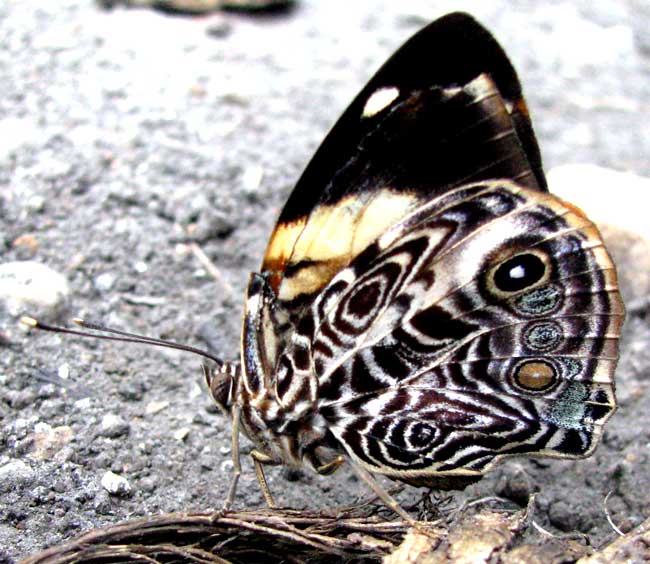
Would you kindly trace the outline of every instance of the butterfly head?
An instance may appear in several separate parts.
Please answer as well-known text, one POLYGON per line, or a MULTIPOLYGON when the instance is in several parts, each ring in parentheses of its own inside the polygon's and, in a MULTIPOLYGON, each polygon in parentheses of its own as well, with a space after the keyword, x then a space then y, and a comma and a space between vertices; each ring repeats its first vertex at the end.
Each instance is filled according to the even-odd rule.
POLYGON ((218 408, 226 415, 230 415, 234 400, 238 382, 240 377, 239 365, 233 363, 226 362, 213 369, 204 363, 203 367, 203 371, 208 389, 218 408))

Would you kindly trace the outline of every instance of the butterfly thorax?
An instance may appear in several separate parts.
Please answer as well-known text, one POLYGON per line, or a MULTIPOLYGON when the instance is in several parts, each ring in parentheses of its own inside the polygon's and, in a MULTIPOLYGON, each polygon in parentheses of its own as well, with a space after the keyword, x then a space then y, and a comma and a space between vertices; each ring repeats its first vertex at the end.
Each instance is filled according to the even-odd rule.
POLYGON ((316 400, 317 380, 309 361, 309 344, 287 320, 283 319, 272 290, 263 276, 253 273, 249 281, 243 326, 241 363, 225 363, 208 377, 208 382, 213 398, 222 411, 233 417, 238 417, 241 428, 257 449, 279 464, 299 466, 306 461, 316 469, 330 462, 337 455, 336 443, 327 429, 326 421, 317 411, 316 400), (282 338, 282 332, 292 334, 287 343, 282 338), (289 385, 278 386, 279 381, 289 385))

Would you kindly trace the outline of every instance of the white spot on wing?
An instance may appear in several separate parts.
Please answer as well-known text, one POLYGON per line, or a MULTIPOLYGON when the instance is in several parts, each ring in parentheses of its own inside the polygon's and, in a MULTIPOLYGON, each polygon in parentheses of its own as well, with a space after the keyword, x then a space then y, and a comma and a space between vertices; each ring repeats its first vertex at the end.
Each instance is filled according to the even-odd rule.
POLYGON ((362 112, 362 117, 367 118, 375 115, 390 105, 399 95, 399 89, 395 87, 384 87, 377 90, 367 99, 362 112))

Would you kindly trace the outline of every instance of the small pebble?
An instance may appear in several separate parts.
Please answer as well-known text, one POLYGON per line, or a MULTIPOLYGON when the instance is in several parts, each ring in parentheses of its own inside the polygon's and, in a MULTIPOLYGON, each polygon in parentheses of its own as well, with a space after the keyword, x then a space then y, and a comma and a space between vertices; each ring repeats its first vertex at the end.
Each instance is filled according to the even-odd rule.
POLYGON ((111 505, 110 496, 107 492, 102 490, 95 496, 93 504, 96 513, 102 515, 107 515, 111 513, 111 505))
POLYGON ((130 401, 140 401, 143 397, 146 388, 144 384, 141 380, 126 379, 121 382, 118 387, 118 394, 124 399, 130 401))
POLYGON ((17 485, 26 485, 33 481, 36 472, 27 464, 21 460, 14 460, 0 467, 0 491, 7 491, 17 485))
POLYGON ((206 426, 210 425, 210 423, 202 413, 198 412, 192 416, 192 423, 195 424, 199 425, 206 426))
POLYGON ((119 496, 125 496, 131 492, 131 487, 127 479, 111 471, 107 471, 103 476, 101 480, 101 485, 109 494, 119 496))
POLYGON ((208 471, 213 469, 214 467, 214 461, 215 463, 214 457, 205 455, 200 455, 199 458, 199 463, 202 470, 204 470, 208 471))
POLYGON ((0 264, 0 303, 4 303, 10 314, 15 316, 27 314, 39 317, 55 317, 60 313, 66 302, 69 292, 68 283, 64 276, 44 264, 33 261, 19 261, 0 264))
POLYGON ((219 408, 213 400, 209 399, 204 402, 204 408, 207 413, 214 414, 220 414, 221 412, 219 408))
POLYGON ((120 416, 113 414, 106 414, 101 420, 99 434, 106 437, 115 438, 129 434, 130 428, 129 423, 120 416))
POLYGON ((145 492, 148 493, 152 493, 157 488, 156 483, 154 479, 150 478, 144 478, 140 480, 140 489, 145 492))
POLYGON ((166 401, 161 401, 151 402, 147 404, 145 408, 145 414, 150 415, 156 414, 165 409, 169 406, 170 402, 165 400, 166 401))
POLYGON ((145 455, 150 455, 155 451, 157 450, 158 445, 157 441, 154 445, 151 441, 148 441, 144 442, 140 442, 137 446, 140 452, 145 455))
POLYGON ((111 290, 115 283, 117 276, 113 273, 103 273, 94 278, 93 284, 96 289, 101 292, 106 292, 111 290))
POLYGON ((38 410, 39 416, 47 420, 52 420, 64 415, 66 412, 66 403, 63 399, 57 398, 53 398, 42 401, 38 410))
POLYGON ((256 192, 262 183, 264 172, 262 167, 258 165, 250 165, 243 171, 241 179, 242 187, 245 192, 249 194, 256 192))
POLYGON ((52 427, 48 423, 40 421, 34 425, 34 432, 37 433, 48 433, 52 431, 52 427))
POLYGON ((509 499, 523 507, 527 505, 531 497, 539 488, 532 478, 524 469, 511 466, 506 470, 504 470, 503 475, 496 485, 496 493, 501 497, 509 499))
POLYGON ((30 233, 25 234, 21 235, 12 241, 12 247, 17 248, 23 248, 28 250, 32 256, 38 249, 38 240, 35 235, 30 233))
POLYGON ((590 526, 588 517, 579 515, 575 507, 574 508, 568 500, 559 500, 550 505, 548 513, 549 518, 552 524, 560 530, 565 532, 578 531, 587 532, 590 526))
POLYGON ((34 389, 30 388, 25 388, 25 389, 16 391, 12 391, 8 394, 8 398, 10 402, 11 407, 17 410, 22 409, 28 406, 33 404, 37 398, 37 393, 34 389))
POLYGON ((83 411, 87 410, 91 407, 93 402, 92 398, 88 397, 86 397, 81 399, 74 402, 74 405, 75 409, 83 411))
POLYGON ((66 380, 69 378, 70 372, 70 367, 68 363, 65 363, 60 366, 59 366, 57 370, 57 374, 61 379, 66 380))
POLYGON ((231 35, 233 28, 232 24, 228 20, 224 19, 219 19, 209 25, 206 29, 206 34, 210 37, 217 39, 223 39, 231 35))
POLYGON ((37 460, 55 460, 60 461, 62 457, 69 456, 69 453, 63 451, 64 447, 69 444, 74 435, 71 427, 67 426, 61 426, 53 428, 45 424, 40 424, 35 427, 35 432, 33 436, 33 447, 30 456, 37 460))
POLYGON ((40 195, 33 195, 27 200, 26 205, 27 209, 31 211, 36 213, 40 213, 44 211, 46 201, 44 197, 40 195))
POLYGON ((205 391, 202 386, 195 382, 192 386, 189 392, 189 396, 191 399, 195 399, 200 397, 204 397, 205 391))
POLYGON ((177 430, 173 433, 173 437, 177 440, 180 441, 184 441, 190 433, 190 429, 186 427, 184 427, 177 430))
POLYGON ((19 418, 14 421, 13 426, 13 430, 17 437, 22 438, 26 436, 31 430, 37 421, 37 417, 31 417, 29 418, 19 418))

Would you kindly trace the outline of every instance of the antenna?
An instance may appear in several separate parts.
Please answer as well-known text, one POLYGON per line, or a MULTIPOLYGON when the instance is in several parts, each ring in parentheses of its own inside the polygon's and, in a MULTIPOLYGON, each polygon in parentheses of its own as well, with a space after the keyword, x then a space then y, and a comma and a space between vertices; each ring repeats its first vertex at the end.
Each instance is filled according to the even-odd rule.
POLYGON ((224 364, 224 361, 218 357, 204 350, 189 346, 180 344, 165 340, 145 336, 110 328, 99 324, 87 322, 80 318, 75 318, 71 321, 80 327, 89 331, 81 331, 64 327, 45 324, 31 317, 24 316, 20 318, 20 322, 31 328, 57 333, 69 334, 89 338, 93 338, 114 341, 136 343, 174 349, 200 355, 213 361, 220 366, 224 364), (109 335, 96 334, 90 331, 95 331, 103 333, 108 333, 109 335))

